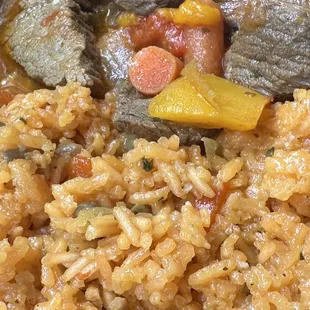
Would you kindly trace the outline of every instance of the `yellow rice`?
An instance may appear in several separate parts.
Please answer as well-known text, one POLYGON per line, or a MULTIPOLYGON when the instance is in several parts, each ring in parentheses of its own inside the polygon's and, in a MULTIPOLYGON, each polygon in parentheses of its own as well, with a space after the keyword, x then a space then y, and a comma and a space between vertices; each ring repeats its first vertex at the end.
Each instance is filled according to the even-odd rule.
POLYGON ((69 84, 54 91, 40 90, 28 95, 19 95, 7 106, 0 108, 0 121, 7 125, 0 127, 0 153, 23 146, 29 150, 26 159, 17 159, 10 162, 0 159, 0 309, 34 309, 38 310, 97 309, 181 309, 185 310, 212 309, 310 309, 310 138, 310 91, 297 90, 294 95, 295 101, 266 107, 256 130, 249 132, 223 131, 216 140, 204 139, 206 153, 203 157, 199 146, 180 147, 178 137, 161 138, 157 143, 139 139, 134 142, 134 149, 121 155, 119 134, 112 127, 110 119, 113 112, 113 99, 102 102, 91 99, 89 90, 76 84, 69 84), (55 155, 56 147, 65 141, 83 145, 81 154, 92 161, 91 177, 68 178, 63 158, 55 155), (223 205, 213 219, 207 208, 196 209, 197 200, 206 197, 211 201, 227 190, 223 205), (107 213, 98 213, 95 208, 76 212, 78 204, 93 202, 110 209, 107 213), (152 213, 132 213, 131 208, 136 205, 150 205, 152 213), (147 172, 143 167, 144 158, 153 164, 153 169, 147 172))

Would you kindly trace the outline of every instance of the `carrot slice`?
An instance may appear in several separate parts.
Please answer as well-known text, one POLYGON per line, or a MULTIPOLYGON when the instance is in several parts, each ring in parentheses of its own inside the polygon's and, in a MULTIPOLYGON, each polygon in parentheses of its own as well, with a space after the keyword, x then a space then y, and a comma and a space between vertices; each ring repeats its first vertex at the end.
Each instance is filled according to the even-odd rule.
POLYGON ((143 94, 152 96, 161 92, 167 85, 178 77, 183 67, 183 63, 181 60, 165 50, 155 46, 150 46, 141 50, 135 55, 129 68, 129 77, 131 82, 136 89, 143 94))

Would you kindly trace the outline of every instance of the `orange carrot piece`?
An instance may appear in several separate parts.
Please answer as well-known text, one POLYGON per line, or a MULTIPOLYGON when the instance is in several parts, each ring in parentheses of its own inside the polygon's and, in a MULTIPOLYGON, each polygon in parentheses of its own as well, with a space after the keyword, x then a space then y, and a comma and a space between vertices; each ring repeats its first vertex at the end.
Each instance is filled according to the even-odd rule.
POLYGON ((163 49, 155 46, 150 46, 141 50, 135 55, 129 68, 129 77, 131 82, 136 89, 143 94, 152 96, 161 92, 167 85, 178 77, 183 67, 183 63, 180 59, 163 49))
POLYGON ((78 155, 72 158, 69 169, 69 174, 70 178, 81 177, 86 178, 91 177, 92 173, 92 165, 91 160, 81 155, 78 155))

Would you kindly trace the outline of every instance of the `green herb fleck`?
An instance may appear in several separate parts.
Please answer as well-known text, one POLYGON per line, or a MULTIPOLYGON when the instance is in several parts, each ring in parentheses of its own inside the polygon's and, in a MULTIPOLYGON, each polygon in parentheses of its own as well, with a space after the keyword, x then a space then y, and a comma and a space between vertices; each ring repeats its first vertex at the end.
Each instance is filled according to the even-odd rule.
POLYGON ((143 169, 146 171, 150 172, 153 168, 153 159, 151 160, 149 160, 144 157, 142 160, 143 164, 143 169))
POLYGON ((6 124, 0 121, 0 127, 2 127, 6 125, 6 124))
POLYGON ((300 253, 300 260, 304 260, 305 259, 301 251, 300 253))
POLYGON ((258 71, 254 71, 254 75, 253 73, 255 79, 257 79, 261 76, 259 72, 258 71))
POLYGON ((27 124, 27 122, 25 118, 21 117, 18 119, 23 122, 25 124, 27 124))
POLYGON ((299 16, 296 20, 297 25, 298 24, 301 24, 304 20, 303 16, 299 16))
POLYGON ((269 149, 266 154, 266 157, 273 157, 274 156, 275 148, 273 147, 269 149))
POLYGON ((224 266, 223 271, 227 271, 228 269, 229 268, 225 267, 224 266))

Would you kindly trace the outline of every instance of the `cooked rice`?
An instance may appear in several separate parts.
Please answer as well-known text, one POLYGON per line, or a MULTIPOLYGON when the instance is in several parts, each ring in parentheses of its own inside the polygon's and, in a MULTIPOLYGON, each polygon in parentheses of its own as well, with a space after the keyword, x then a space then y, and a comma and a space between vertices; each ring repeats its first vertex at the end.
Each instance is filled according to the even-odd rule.
POLYGON ((310 309, 310 220, 310 139, 310 91, 299 90, 294 93, 295 101, 270 106, 265 109, 257 129, 251 132, 224 131, 216 140, 204 139, 207 155, 203 156, 199 146, 180 147, 178 137, 162 138, 157 143, 139 139, 134 142, 134 149, 125 154, 120 154, 121 142, 117 132, 112 128, 110 117, 113 112, 113 100, 99 102, 90 98, 90 91, 75 83, 54 90, 40 90, 28 95, 19 95, 7 106, 0 108, 0 120, 7 125, 0 127, 0 147, 3 155, 10 149, 26 148, 25 158, 0 161, 0 310, 13 309, 59 310, 64 309, 181 309, 185 310, 208 309, 310 309), (74 143, 84 146, 79 152, 91 167, 90 176, 71 176, 67 158, 56 154, 60 145, 74 143), (95 203, 102 208, 77 209, 81 203, 95 203), (130 210, 136 204, 146 211, 135 214, 130 210), (144 169, 145 159, 151 165, 151 169, 144 169), (146 205, 150 205, 152 213, 147 212, 146 205), (216 209, 215 202, 222 205, 216 209))

